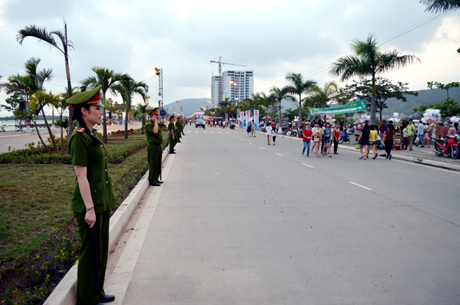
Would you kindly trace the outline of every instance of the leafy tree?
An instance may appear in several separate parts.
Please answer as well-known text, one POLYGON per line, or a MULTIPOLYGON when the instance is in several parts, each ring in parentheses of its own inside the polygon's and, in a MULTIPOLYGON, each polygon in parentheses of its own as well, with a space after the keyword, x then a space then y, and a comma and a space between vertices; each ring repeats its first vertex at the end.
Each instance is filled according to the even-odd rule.
POLYGON ((274 95, 266 95, 264 91, 261 92, 254 95, 257 96, 257 104, 263 107, 264 107, 265 113, 265 124, 268 124, 268 119, 267 117, 269 113, 269 107, 273 105, 276 102, 275 97, 274 95))
POLYGON ((289 73, 286 75, 286 79, 290 84, 287 86, 285 88, 287 92, 298 96, 298 107, 299 123, 302 119, 302 94, 306 93, 314 86, 316 86, 316 81, 312 80, 304 80, 304 79, 301 73, 295 74, 297 73, 289 73))
POLYGON ((275 102, 275 105, 277 102, 277 108, 279 116, 279 122, 281 122, 282 100, 286 100, 295 101, 295 97, 289 94, 288 89, 287 91, 286 87, 282 88, 279 88, 275 86, 270 89, 271 93, 275 102))
MULTIPOLYGON (((41 41, 45 42, 54 47, 58 50, 64 55, 66 71, 67 81, 67 93, 70 99, 72 95, 72 90, 70 74, 69 61, 69 50, 74 48, 73 42, 68 40, 67 35, 67 25, 64 21, 64 31, 58 30, 48 32, 46 28, 40 28, 35 25, 28 26, 18 31, 17 40, 21 46, 26 37, 34 37, 41 41), (58 45, 54 37, 58 38, 61 44, 61 46, 58 45)), ((70 120, 69 128, 71 133, 73 132, 74 126, 73 122, 74 121, 70 120)), ((69 110, 69 117, 71 118, 73 115, 73 110, 71 107, 69 110)))
POLYGON ((317 86, 313 86, 310 91, 311 93, 308 99, 310 106, 316 105, 320 105, 323 108, 327 108, 327 103, 333 100, 335 100, 336 96, 339 94, 339 90, 337 85, 335 81, 330 81, 325 84, 324 88, 321 88, 317 86))
POLYGON ((224 108, 230 105, 232 102, 230 98, 225 96, 226 97, 223 97, 221 101, 218 104, 219 107, 224 108))
POLYGON ((149 88, 147 84, 141 81, 137 82, 130 76, 126 74, 123 74, 117 84, 113 86, 113 90, 118 94, 120 94, 123 100, 124 106, 125 111, 126 109, 125 122, 125 139, 129 138, 128 137, 128 118, 129 118, 128 114, 132 107, 132 98, 133 94, 137 94, 141 96, 145 103, 147 97, 147 93, 149 88))
MULTIPOLYGON (((115 93, 113 89, 114 85, 121 79, 122 73, 116 73, 112 70, 100 67, 93 67, 91 70, 96 74, 86 78, 81 81, 81 91, 86 91, 95 88, 100 85, 102 85, 101 91, 102 89, 104 103, 106 104, 106 92, 109 91, 115 93)), ((107 123, 106 110, 104 106, 103 111, 103 142, 107 144, 107 123)))
POLYGON ((421 0, 420 3, 427 5, 427 7, 426 11, 437 12, 446 12, 451 10, 455 10, 459 8, 460 8, 460 0, 421 0))
MULTIPOLYGON (((297 109, 293 109, 289 108, 283 112, 283 115, 288 117, 290 122, 291 121, 295 119, 295 118, 298 114, 297 109)), ((308 117, 308 112, 306 108, 304 106, 302 109, 302 117, 308 117)))
MULTIPOLYGON (((418 92, 410 91, 408 90, 407 83, 398 82, 394 84, 386 78, 381 77, 377 77, 375 84, 375 97, 376 107, 379 112, 379 120, 381 123, 383 109, 387 108, 386 101, 391 98, 394 98, 403 102, 407 102, 406 96, 409 95, 418 96, 418 92)), ((373 88, 371 80, 362 80, 360 81, 353 81, 353 84, 345 86, 345 90, 351 95, 359 100, 365 99, 367 104, 368 109, 371 107, 373 88)))
POLYGON ((441 114, 441 118, 446 118, 460 114, 460 105, 458 105, 454 99, 448 98, 437 104, 423 105, 419 107, 413 109, 414 112, 423 112, 427 110, 428 109, 439 109, 441 114))
POLYGON ((427 83, 428 87, 428 88, 433 89, 433 87, 438 87, 436 88, 442 89, 447 91, 447 98, 449 98, 449 90, 452 88, 456 88, 460 87, 460 82, 452 82, 447 84, 443 84, 438 82, 434 82, 432 81, 427 83))
POLYGON ((377 42, 373 35, 369 35, 366 41, 355 39, 351 46, 355 54, 342 57, 333 63, 333 67, 328 71, 333 75, 340 76, 341 81, 345 81, 355 76, 362 77, 370 77, 372 81, 372 96, 370 114, 370 123, 375 125, 376 103, 375 97, 376 93, 375 81, 378 74, 390 71, 395 69, 404 67, 409 64, 417 62, 420 62, 420 59, 413 55, 401 55, 399 51, 395 50, 384 52, 380 52, 377 42))

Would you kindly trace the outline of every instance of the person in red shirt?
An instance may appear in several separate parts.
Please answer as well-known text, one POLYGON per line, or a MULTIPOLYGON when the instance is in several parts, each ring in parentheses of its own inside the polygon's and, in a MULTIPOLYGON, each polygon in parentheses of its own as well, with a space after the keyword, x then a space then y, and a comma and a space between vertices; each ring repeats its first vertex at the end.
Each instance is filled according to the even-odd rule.
POLYGON ((303 155, 305 152, 306 147, 307 149, 307 156, 309 156, 310 148, 310 144, 312 136, 311 124, 309 123, 307 123, 307 127, 304 129, 302 133, 303 137, 303 145, 304 145, 302 153, 303 155))
POLYGON ((386 154, 387 152, 386 159, 387 159, 391 160, 392 156, 391 155, 391 151, 393 144, 395 129, 393 125, 392 126, 392 121, 389 121, 389 123, 384 134, 383 141, 385 148, 386 154))
POLYGON ((337 122, 333 131, 334 154, 338 154, 337 149, 338 151, 338 146, 341 132, 340 127, 340 126, 337 122))

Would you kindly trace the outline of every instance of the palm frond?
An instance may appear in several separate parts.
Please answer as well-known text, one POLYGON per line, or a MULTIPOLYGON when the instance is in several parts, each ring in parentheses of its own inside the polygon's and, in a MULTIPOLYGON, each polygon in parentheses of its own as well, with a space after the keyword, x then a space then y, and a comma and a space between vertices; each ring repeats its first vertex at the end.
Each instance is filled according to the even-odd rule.
POLYGON ((437 13, 438 12, 445 12, 453 10, 460 8, 460 0, 421 0, 420 3, 427 5, 426 11, 429 11, 437 13))
POLYGON ((23 29, 19 30, 17 35, 16 38, 18 42, 22 45, 23 42, 26 37, 34 37, 41 41, 47 42, 49 44, 55 47, 62 52, 63 52, 63 50, 59 48, 55 40, 52 36, 46 29, 47 28, 40 28, 34 25, 30 25, 32 26, 27 26, 23 29))

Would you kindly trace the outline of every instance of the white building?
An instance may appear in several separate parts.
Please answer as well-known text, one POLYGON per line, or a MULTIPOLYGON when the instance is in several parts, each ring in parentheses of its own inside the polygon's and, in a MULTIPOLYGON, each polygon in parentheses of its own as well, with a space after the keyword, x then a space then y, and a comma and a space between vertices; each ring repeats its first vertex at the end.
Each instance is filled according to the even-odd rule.
MULTIPOLYGON (((229 97, 231 101, 236 101, 240 102, 246 98, 251 98, 251 94, 254 92, 253 79, 253 71, 242 71, 230 70, 228 71, 224 71, 222 75, 222 97, 229 97)), ((211 93, 211 99, 213 107, 218 107, 218 102, 219 76, 212 76, 211 93)))
POLYGON ((212 107, 218 107, 218 99, 219 81, 219 76, 212 76, 211 91, 211 97, 212 107))
POLYGON ((251 98, 251 94, 254 92, 253 77, 253 71, 245 71, 229 70, 223 72, 222 77, 222 93, 223 97, 229 97, 231 101, 236 101, 240 102, 246 98, 251 98))

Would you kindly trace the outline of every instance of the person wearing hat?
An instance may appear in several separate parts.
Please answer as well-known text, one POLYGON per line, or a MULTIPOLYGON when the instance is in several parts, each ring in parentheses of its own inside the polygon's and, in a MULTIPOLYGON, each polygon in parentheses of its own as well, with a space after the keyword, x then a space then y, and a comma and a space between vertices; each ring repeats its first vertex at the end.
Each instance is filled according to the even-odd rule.
POLYGON ((148 144, 147 150, 148 154, 149 172, 149 184, 155 186, 161 186, 162 181, 159 180, 161 172, 162 156, 162 150, 161 146, 163 142, 162 134, 158 124, 159 118, 159 108, 157 107, 148 112, 152 120, 146 125, 146 136, 148 144))
POLYGON ((77 222, 78 232, 81 242, 77 275, 77 303, 91 305, 115 301, 115 297, 111 295, 106 295, 103 288, 108 256, 109 232, 109 222, 111 209, 115 204, 111 179, 108 174, 108 150, 103 144, 97 132, 92 128, 101 122, 102 113, 99 92, 102 86, 98 86, 94 89, 76 94, 65 101, 74 109, 73 119, 78 122, 78 126, 71 136, 69 142, 69 148, 72 162, 76 175, 76 184, 71 201, 71 207, 77 222))
POLYGON ((170 116, 170 121, 168 125, 168 129, 169 145, 169 153, 171 154, 175 154, 174 148, 176 144, 176 140, 177 138, 175 135, 175 126, 174 121, 175 123, 175 118, 174 114, 170 116))
POLYGON ((182 129, 182 122, 181 124, 182 117, 180 116, 178 116, 177 121, 175 125, 176 129, 175 128, 176 132, 177 143, 181 143, 182 129))

